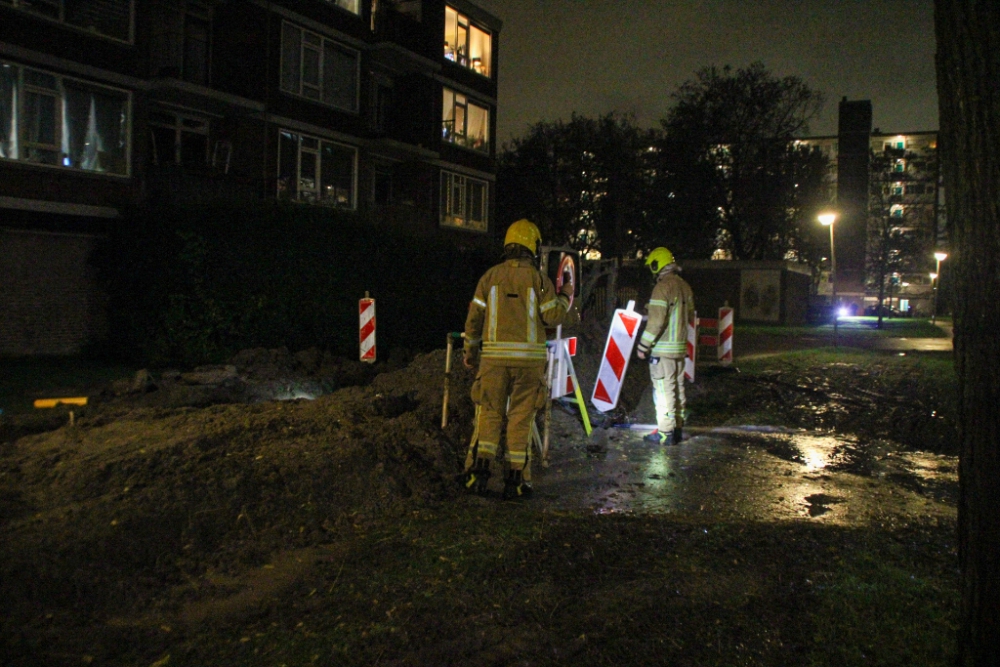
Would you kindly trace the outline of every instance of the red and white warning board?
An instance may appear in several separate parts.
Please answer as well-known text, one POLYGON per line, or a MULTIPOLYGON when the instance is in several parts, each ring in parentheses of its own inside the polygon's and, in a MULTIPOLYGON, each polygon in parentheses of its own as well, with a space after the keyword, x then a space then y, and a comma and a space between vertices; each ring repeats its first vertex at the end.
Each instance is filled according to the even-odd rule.
POLYGON ((376 329, 375 308, 375 299, 368 297, 366 291, 366 297, 359 300, 359 328, 360 360, 364 362, 376 362, 376 343, 375 334, 376 329))
POLYGON ((642 316, 634 310, 634 301, 629 301, 626 309, 616 309, 613 317, 591 401, 600 412, 608 412, 616 407, 629 361, 640 327, 642 316))
POLYGON ((684 362, 684 375, 686 380, 692 382, 695 380, 695 368, 697 356, 698 326, 698 318, 696 313, 693 322, 689 322, 687 333, 686 352, 684 362))
POLYGON ((550 349, 551 361, 554 365, 550 398, 554 400, 574 393, 573 381, 569 371, 566 354, 571 357, 576 355, 577 341, 576 336, 550 341, 550 349), (563 346, 564 354, 559 354, 559 345, 563 346))
POLYGON ((734 322, 734 317, 733 308, 729 307, 723 307, 719 309, 718 326, 719 339, 718 342, 718 361, 723 365, 731 365, 733 360, 733 351, 732 346, 733 342, 734 322))

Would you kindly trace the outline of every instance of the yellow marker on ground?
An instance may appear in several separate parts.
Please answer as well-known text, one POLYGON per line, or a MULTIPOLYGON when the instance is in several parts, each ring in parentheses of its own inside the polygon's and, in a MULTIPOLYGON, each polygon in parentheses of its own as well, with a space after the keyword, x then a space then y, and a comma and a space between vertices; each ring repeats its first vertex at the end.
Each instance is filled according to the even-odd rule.
POLYGON ((61 404, 68 405, 76 405, 83 406, 88 403, 88 397, 84 396, 82 397, 66 397, 56 398, 36 399, 33 404, 35 408, 52 408, 61 404))

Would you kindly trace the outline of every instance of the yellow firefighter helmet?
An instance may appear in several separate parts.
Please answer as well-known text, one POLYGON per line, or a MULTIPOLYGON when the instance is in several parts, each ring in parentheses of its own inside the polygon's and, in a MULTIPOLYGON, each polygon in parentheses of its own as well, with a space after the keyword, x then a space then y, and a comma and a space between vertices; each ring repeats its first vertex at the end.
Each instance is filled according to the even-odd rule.
POLYGON ((650 252, 644 264, 648 266, 653 274, 657 274, 667 266, 674 263, 674 257, 670 250, 664 247, 658 247, 650 252))
POLYGON ((510 244, 519 244, 530 250, 533 255, 538 253, 541 242, 541 235, 539 230, 535 224, 526 219, 522 219, 511 224, 506 233, 504 244, 505 247, 510 244))

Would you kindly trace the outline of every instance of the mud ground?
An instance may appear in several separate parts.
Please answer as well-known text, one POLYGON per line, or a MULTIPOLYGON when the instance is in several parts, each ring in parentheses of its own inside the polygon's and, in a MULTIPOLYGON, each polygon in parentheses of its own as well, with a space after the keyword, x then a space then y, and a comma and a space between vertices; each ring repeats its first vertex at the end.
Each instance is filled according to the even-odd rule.
MULTIPOLYGON (((443 350, 370 378, 359 365, 344 364, 341 379, 329 373, 315 400, 291 397, 306 386, 301 376, 267 380, 288 389, 282 400, 241 389, 243 401, 186 404, 140 382, 84 410, 59 409, 46 418, 64 422, 56 429, 14 438, 19 426, 7 422, 0 464, 0 665, 32 665, 571 664, 908 664, 944 664, 955 610, 954 525, 958 472, 948 444, 953 439, 954 409, 919 370, 892 373, 875 362, 843 361, 822 367, 787 365, 761 373, 709 369, 692 387, 688 438, 675 448, 648 447, 631 425, 654 421, 642 373, 631 372, 620 412, 605 417, 593 412, 594 435, 586 436, 575 404, 555 405, 549 467, 534 463, 536 497, 522 504, 464 495, 454 482, 471 432, 470 372, 453 365, 449 426, 441 429, 443 350)), ((581 356, 576 365, 581 377, 592 377, 596 358, 581 356)))

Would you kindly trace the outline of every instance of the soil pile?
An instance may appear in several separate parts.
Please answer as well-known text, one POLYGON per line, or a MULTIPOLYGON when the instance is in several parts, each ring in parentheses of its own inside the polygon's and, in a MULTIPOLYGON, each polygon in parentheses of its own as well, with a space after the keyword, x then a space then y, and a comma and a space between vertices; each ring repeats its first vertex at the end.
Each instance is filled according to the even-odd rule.
POLYGON ((37 609, 59 607, 78 614, 124 613, 172 586, 179 597, 196 594, 184 585, 208 571, 224 572, 262 565, 276 552, 328 543, 366 523, 457 492, 453 480, 466 450, 473 412, 468 396, 473 373, 453 364, 450 426, 439 430, 445 353, 441 351, 418 357, 407 368, 380 374, 365 387, 347 387, 311 400, 219 404, 206 407, 134 407, 161 399, 154 390, 115 397, 60 429, 0 445, 0 614, 12 627, 31 622, 37 609))

